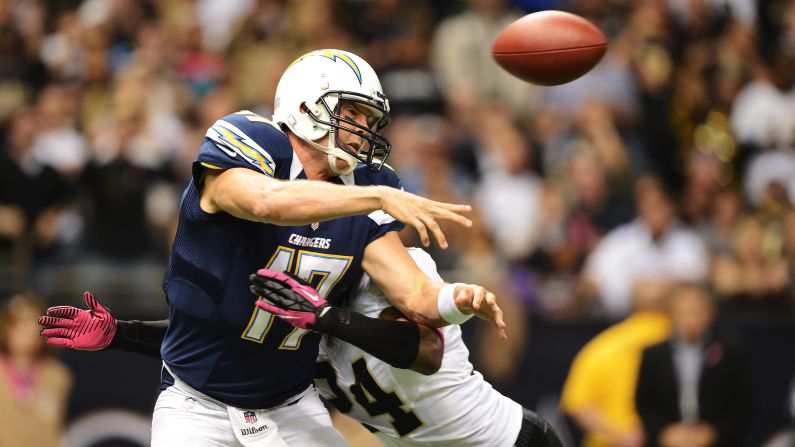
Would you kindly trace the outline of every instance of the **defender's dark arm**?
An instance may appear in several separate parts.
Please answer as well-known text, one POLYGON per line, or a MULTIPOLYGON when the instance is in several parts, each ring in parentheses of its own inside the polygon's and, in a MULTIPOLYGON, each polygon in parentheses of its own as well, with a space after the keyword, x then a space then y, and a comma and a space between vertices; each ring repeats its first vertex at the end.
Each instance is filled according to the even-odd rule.
MULTIPOLYGON (((406 320, 400 321, 396 319, 372 318, 357 312, 331 305, 307 282, 288 273, 283 273, 261 268, 257 273, 249 276, 251 292, 261 298, 254 302, 256 306, 277 316, 294 326, 337 338, 354 345, 396 368, 411 369, 424 374, 431 374, 440 368, 443 351, 440 335, 431 329, 406 320)), ((397 311, 397 318, 403 316, 397 311)))
MULTIPOLYGON (((89 291, 83 294, 89 309, 81 309, 70 306, 51 307, 38 321, 43 327, 41 334, 47 344, 54 347, 87 350, 115 349, 137 353, 160 360, 160 348, 169 324, 169 320, 148 321, 134 320, 116 320, 89 291)), ((382 315, 383 319, 369 318, 360 314, 338 309, 322 321, 325 333, 356 345, 380 359, 400 368, 410 368, 425 375, 437 371, 441 363, 443 344, 441 338, 433 329, 405 321, 394 321, 403 316, 398 314, 390 317, 388 311, 382 315)))
POLYGON ((121 350, 129 352, 135 352, 156 359, 161 359, 160 352, 160 347, 165 336, 169 324, 169 320, 146 321, 136 320, 117 320, 118 326, 115 334, 108 348, 121 350))
POLYGON ((422 374, 429 375, 436 373, 439 369, 443 358, 444 346, 444 336, 440 329, 414 323, 410 321, 394 307, 390 307, 381 312, 380 319, 395 320, 416 325, 419 331, 418 349, 414 359, 409 368, 414 371, 422 374))
POLYGON ((432 328, 409 321, 396 309, 390 308, 383 311, 380 318, 371 318, 359 313, 332 306, 317 322, 313 329, 322 334, 333 337, 351 344, 396 368, 409 369, 422 374, 429 375, 435 373, 440 368, 443 355, 443 343, 441 334, 432 328))
MULTIPOLYGON (((380 319, 367 317, 361 314, 338 309, 341 313, 334 318, 338 323, 327 322, 323 328, 318 328, 320 332, 352 344, 395 367, 409 369, 427 375, 433 374, 440 368, 443 355, 443 336, 435 329, 410 322, 394 308, 388 308, 382 312, 380 319)), ((170 320, 149 321, 133 320, 118 320, 118 329, 108 348, 137 353, 160 360, 160 348, 170 320)))

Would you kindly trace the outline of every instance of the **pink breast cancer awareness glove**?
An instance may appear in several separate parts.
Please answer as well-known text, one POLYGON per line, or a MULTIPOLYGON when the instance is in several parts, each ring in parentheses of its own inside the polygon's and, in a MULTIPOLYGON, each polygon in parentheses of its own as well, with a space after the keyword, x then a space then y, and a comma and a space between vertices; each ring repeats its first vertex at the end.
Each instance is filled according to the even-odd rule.
POLYGON ((46 314, 39 319, 38 324, 43 326, 41 333, 47 345, 55 347, 94 351, 104 349, 109 346, 115 335, 117 327, 117 322, 105 307, 101 305, 91 292, 83 292, 83 298, 89 310, 76 308, 71 306, 57 306, 48 308, 46 314))
POLYGON ((250 290, 256 295, 262 298, 256 302, 256 306, 274 314, 296 327, 311 330, 315 328, 318 319, 331 307, 327 302, 317 291, 304 281, 287 273, 280 273, 266 269, 259 269, 256 274, 250 275, 250 290))

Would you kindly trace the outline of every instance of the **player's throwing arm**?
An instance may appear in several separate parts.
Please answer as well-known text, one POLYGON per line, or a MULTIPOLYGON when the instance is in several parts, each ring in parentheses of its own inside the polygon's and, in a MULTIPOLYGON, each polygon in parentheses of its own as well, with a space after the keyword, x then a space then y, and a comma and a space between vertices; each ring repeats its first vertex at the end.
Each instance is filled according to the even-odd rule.
POLYGON ((471 220, 459 214, 471 211, 470 205, 462 205, 439 202, 427 199, 399 190, 384 188, 384 193, 381 197, 382 205, 381 209, 403 223, 410 225, 418 231, 423 245, 427 247, 430 243, 428 229, 434 236, 441 248, 446 249, 448 245, 447 241, 437 222, 437 218, 458 223, 466 227, 471 227, 471 220))
POLYGON ((339 185, 323 181, 282 181, 245 169, 237 168, 218 173, 212 173, 207 176, 201 200, 202 208, 209 213, 223 211, 243 219, 285 225, 302 225, 344 217, 382 211, 417 230, 425 247, 430 244, 429 231, 443 249, 448 247, 447 241, 437 222, 439 219, 452 221, 468 227, 473 223, 461 214, 472 210, 469 205, 453 204, 434 201, 394 188, 383 186, 360 187, 339 185))
POLYGON ((507 338, 505 332, 506 325, 495 295, 483 287, 475 284, 450 284, 430 278, 419 269, 409 255, 396 234, 392 232, 370 243, 365 249, 361 267, 378 286, 393 306, 413 321, 430 326, 441 327, 450 324, 462 324, 474 315, 493 323, 503 340, 507 338))

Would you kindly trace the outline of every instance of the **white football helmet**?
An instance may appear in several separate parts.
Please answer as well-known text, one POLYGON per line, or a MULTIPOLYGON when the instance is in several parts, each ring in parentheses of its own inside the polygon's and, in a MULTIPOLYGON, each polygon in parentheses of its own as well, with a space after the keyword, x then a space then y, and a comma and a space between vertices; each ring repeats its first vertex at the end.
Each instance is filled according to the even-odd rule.
POLYGON ((276 90, 273 121, 281 126, 285 126, 298 137, 327 154, 330 168, 336 175, 346 175, 353 171, 358 162, 365 163, 374 173, 381 169, 391 149, 391 144, 378 132, 390 122, 390 107, 375 71, 366 61, 352 53, 333 49, 323 49, 308 53, 295 60, 282 75, 276 90), (354 102, 367 107, 371 113, 367 127, 340 116, 340 100, 354 102), (339 143, 339 134, 341 130, 352 132, 365 140, 364 146, 356 152, 339 143), (337 166, 337 159, 347 161, 347 168, 341 170, 337 166), (328 134, 330 137, 326 146, 316 143, 328 134))

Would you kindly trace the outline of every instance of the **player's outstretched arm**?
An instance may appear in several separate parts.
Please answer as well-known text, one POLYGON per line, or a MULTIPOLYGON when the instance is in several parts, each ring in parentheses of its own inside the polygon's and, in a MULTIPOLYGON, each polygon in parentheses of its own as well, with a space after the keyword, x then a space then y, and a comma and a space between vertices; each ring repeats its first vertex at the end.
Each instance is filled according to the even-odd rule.
POLYGON ((291 275, 263 269, 250 276, 250 285, 252 293, 262 298, 256 302, 257 306, 278 316, 296 327, 313 330, 325 335, 331 336, 352 344, 396 368, 409 369, 427 375, 435 373, 441 365, 443 353, 443 344, 442 335, 431 328, 408 321, 396 312, 382 315, 382 319, 368 317, 356 312, 332 306, 309 285, 291 275))
POLYGON ((408 319, 394 307, 389 307, 381 312, 380 319, 402 321, 416 325, 420 331, 418 351, 414 362, 409 369, 427 375, 431 375, 438 371, 441 366, 444 350, 444 335, 440 329, 412 322, 408 319))
POLYGON ((398 189, 385 186, 350 186, 321 181, 305 180, 283 181, 243 168, 233 168, 221 172, 208 171, 202 191, 201 206, 204 211, 211 213, 223 211, 242 219, 284 225, 303 225, 347 216, 368 214, 374 211, 383 210, 398 220, 415 228, 419 233, 424 245, 429 246, 431 233, 442 248, 447 248, 447 242, 436 220, 449 220, 467 226, 471 226, 471 221, 460 214, 471 210, 468 205, 459 205, 433 201, 398 189))
POLYGON ((450 324, 461 324, 473 315, 492 322, 499 332, 501 338, 506 340, 503 312, 497 303, 495 295, 483 287, 475 284, 457 284, 453 285, 429 278, 416 264, 409 255, 395 232, 389 232, 372 242, 365 248, 362 264, 363 269, 384 293, 391 303, 401 312, 413 321, 435 327, 440 327, 450 324))
POLYGON ((38 323, 43 327, 41 334, 48 346, 92 351, 108 349, 117 349, 133 352, 160 359, 160 347, 168 326, 168 320, 152 321, 126 320, 116 320, 91 292, 84 292, 83 298, 89 309, 81 309, 70 306, 57 306, 48 308, 45 315, 40 318, 38 323))

